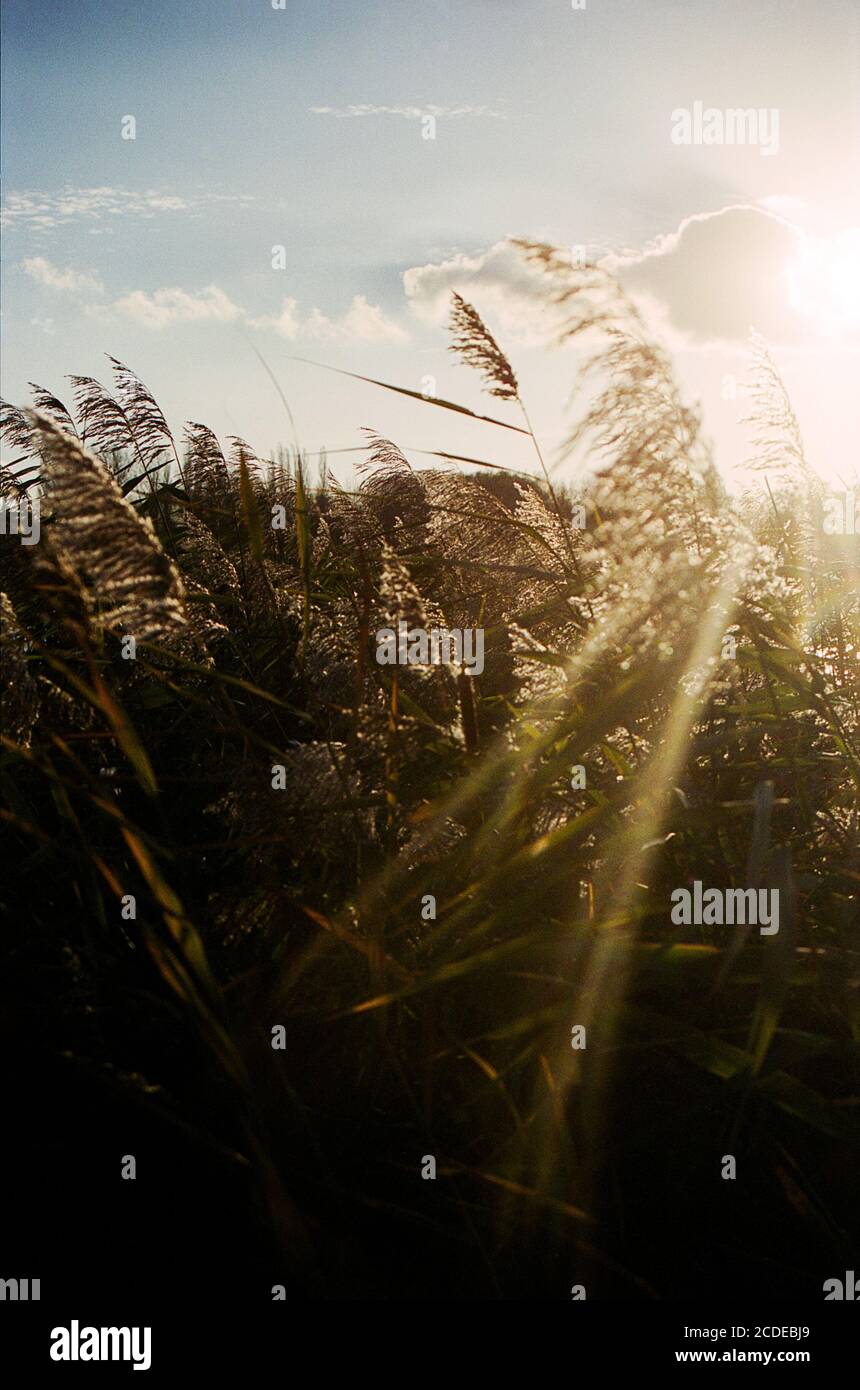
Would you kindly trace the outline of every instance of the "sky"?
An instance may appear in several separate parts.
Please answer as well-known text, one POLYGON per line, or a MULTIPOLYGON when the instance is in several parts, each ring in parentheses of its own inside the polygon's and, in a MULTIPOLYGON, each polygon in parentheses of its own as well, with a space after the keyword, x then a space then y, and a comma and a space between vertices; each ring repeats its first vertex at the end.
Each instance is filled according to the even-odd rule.
MULTIPOLYGON (((446 326, 452 289, 474 303, 514 364, 536 434, 553 460, 576 405, 580 353, 555 347, 540 285, 509 243, 517 235, 577 248, 613 267, 672 356, 686 401, 701 405, 704 434, 730 487, 743 486, 750 444, 744 383, 750 327, 765 335, 789 390, 812 464, 830 479, 857 476, 860 411, 860 5, 850 0, 586 0, 584 9, 563 0, 44 0, 5 0, 3 30, 3 396, 24 405, 31 380, 67 398, 69 373, 109 380, 106 352, 125 361, 147 382, 177 431, 189 419, 246 439, 261 455, 294 438, 282 402, 257 355, 263 356, 289 403, 302 447, 327 450, 336 475, 348 481, 369 427, 405 450, 444 449, 533 471, 529 441, 295 360, 303 358, 458 401, 519 424, 516 406, 481 395, 479 379, 449 353, 446 326), (736 109, 762 114, 741 145, 720 113, 736 109)), ((571 480, 584 461, 561 460, 556 476, 571 480)))

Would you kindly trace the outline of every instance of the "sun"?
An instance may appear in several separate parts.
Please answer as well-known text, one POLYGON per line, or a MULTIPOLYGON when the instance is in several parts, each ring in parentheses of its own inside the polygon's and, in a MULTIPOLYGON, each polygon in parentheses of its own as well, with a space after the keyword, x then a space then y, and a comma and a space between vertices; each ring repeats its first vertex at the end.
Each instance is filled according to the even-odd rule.
POLYGON ((787 268, 789 302, 798 311, 815 320, 821 331, 828 335, 841 336, 860 326, 860 229, 852 229, 828 238, 804 236, 796 254, 787 268))

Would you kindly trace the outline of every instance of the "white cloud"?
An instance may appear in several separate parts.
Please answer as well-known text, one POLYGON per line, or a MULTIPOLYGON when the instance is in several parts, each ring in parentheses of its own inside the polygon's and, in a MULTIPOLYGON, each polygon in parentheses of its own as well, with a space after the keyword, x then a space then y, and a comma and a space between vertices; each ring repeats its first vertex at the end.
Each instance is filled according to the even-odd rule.
MULTIPOLYGON (((655 334, 671 348, 732 347, 745 342, 753 326, 774 344, 799 345, 824 332, 844 339, 856 332, 860 286, 857 267, 858 232, 855 228, 824 240, 812 238, 778 212, 751 205, 732 205, 715 212, 692 215, 642 249, 603 256, 599 263, 615 274, 647 318, 655 334)), ((473 302, 503 346, 527 347, 551 342, 560 323, 559 311, 549 302, 547 280, 538 268, 529 265, 509 240, 475 254, 458 253, 444 260, 410 268, 403 275, 404 290, 412 312, 425 323, 442 326, 449 318, 452 290, 473 302)))
POLYGON ((347 339, 369 342, 401 342, 407 340, 408 334, 400 325, 387 317, 379 306, 370 304, 364 296, 356 295, 347 311, 338 319, 329 318, 315 307, 304 321, 299 318, 297 300, 290 298, 283 299, 280 315, 264 316, 250 320, 252 326, 270 329, 292 340, 300 336, 325 339, 347 339))
POLYGON ((364 341, 405 341, 409 336, 402 327, 386 317, 380 307, 369 304, 364 295, 356 295, 339 326, 342 332, 348 336, 364 341))
POLYGON ((298 304, 294 298, 285 297, 282 302, 281 312, 276 316, 264 316, 250 320, 252 326, 269 329, 293 341, 298 336, 300 329, 300 323, 297 312, 298 304))
POLYGON ((404 341, 409 337, 402 327, 386 317, 380 307, 370 304, 363 295, 356 295, 346 313, 338 320, 329 320, 315 308, 306 328, 318 336, 336 336, 371 342, 393 342, 404 341))
POLYGON ((547 342, 559 323, 548 302, 546 278, 539 269, 530 265, 510 241, 500 241, 486 251, 473 255, 457 254, 446 260, 408 269, 403 273, 403 285, 411 310, 424 322, 439 325, 446 323, 450 312, 452 290, 475 304, 481 315, 492 321, 491 330, 497 325, 506 342, 526 346, 547 342))
POLYGON ((79 221, 98 222, 121 216, 151 218, 164 212, 193 212, 218 203, 246 204, 255 200, 249 194, 197 193, 181 196, 157 189, 138 191, 120 187, 101 186, 83 188, 69 187, 53 192, 10 191, 0 215, 0 225, 6 228, 18 226, 44 231, 79 221))
POLYGON ((315 106, 308 108, 312 114, 330 115, 340 118, 354 118, 379 115, 392 115, 407 119, 420 119, 429 115, 438 118, 452 118, 464 116, 487 116, 497 119, 505 119, 503 114, 483 105, 442 106, 431 104, 425 106, 407 105, 361 104, 338 108, 329 106, 315 106))
POLYGON ((788 342, 801 339, 808 331, 808 325, 790 304, 789 269, 797 257, 804 237, 800 230, 777 214, 753 206, 734 205, 714 213, 698 214, 683 220, 676 231, 656 239, 638 255, 606 258, 602 264, 615 271, 627 290, 646 305, 653 300, 663 307, 666 322, 690 344, 744 342, 752 325, 772 341, 788 342))
POLYGON ((28 276, 44 287, 53 290, 76 293, 101 292, 101 285, 97 278, 89 274, 70 269, 62 270, 43 257, 32 257, 22 261, 22 267, 28 276))
POLYGON ((785 194, 775 194, 762 197, 757 200, 759 205, 767 210, 788 218, 793 215, 802 213, 807 209, 808 205, 805 200, 798 196, 785 194))
POLYGON ((91 304, 86 313, 106 323, 114 313, 120 313, 146 329, 157 330, 188 322, 230 322, 245 321, 252 327, 266 329, 292 341, 300 337, 376 342, 400 342, 408 340, 408 334, 400 325, 388 318, 380 307, 372 304, 362 295, 356 295, 345 313, 338 318, 329 318, 316 307, 303 319, 296 298, 284 297, 278 314, 250 317, 244 307, 236 303, 214 283, 194 293, 178 288, 157 289, 152 294, 137 289, 115 300, 108 306, 91 304))
POLYGON ((193 294, 178 288, 159 289, 150 295, 144 291, 136 290, 114 301, 111 307, 145 328, 160 329, 177 323, 206 321, 229 322, 244 317, 244 310, 237 305, 216 285, 211 285, 193 294))

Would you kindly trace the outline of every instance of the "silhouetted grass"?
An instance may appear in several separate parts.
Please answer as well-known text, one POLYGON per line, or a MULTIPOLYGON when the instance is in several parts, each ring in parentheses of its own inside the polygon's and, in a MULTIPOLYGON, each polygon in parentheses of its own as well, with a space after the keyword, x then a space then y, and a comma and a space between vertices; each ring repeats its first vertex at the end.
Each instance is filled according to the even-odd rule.
MULTIPOLYGON (((566 318, 562 336, 592 344, 593 394, 569 444, 587 443, 597 470, 581 493, 512 475, 413 469, 394 443, 372 436, 359 489, 310 488, 301 456, 260 461, 249 446, 190 423, 180 449, 150 392, 119 362, 113 390, 76 377, 74 412, 37 387, 37 415, 6 408, 4 424, 16 458, 3 475, 8 493, 42 487, 42 541, 31 549, 3 540, 4 665, 3 816, 20 909, 9 922, 6 994, 25 1003, 16 1040, 64 1106, 87 1115, 92 1155, 149 1146, 171 1207, 153 1214, 155 1241, 189 1223, 176 1276, 217 1268, 219 1240, 248 1242, 267 1278, 326 1297, 563 1297, 579 1282, 594 1296, 674 1298, 723 1289, 818 1297, 823 1279, 844 1269, 857 1237, 860 812, 858 559, 853 540, 823 534, 823 487, 805 460, 796 423, 763 343, 757 343, 756 435, 768 487, 735 503, 726 496, 665 357, 608 276, 570 270, 550 247, 529 246, 566 318), (485 628, 484 675, 376 664, 374 633, 402 617, 416 625, 485 628), (671 924, 670 893, 691 883, 780 889, 779 935, 671 924), (738 1180, 720 1179, 723 1154, 737 1156, 738 1180), (420 1177, 425 1155, 436 1157, 436 1182, 420 1177), (586 1050, 571 1048, 573 1026, 587 1028, 586 1050), (185 1177, 171 1188, 170 1153, 185 1177)), ((475 310, 455 302, 455 347, 498 397, 523 407, 513 369, 475 310)))

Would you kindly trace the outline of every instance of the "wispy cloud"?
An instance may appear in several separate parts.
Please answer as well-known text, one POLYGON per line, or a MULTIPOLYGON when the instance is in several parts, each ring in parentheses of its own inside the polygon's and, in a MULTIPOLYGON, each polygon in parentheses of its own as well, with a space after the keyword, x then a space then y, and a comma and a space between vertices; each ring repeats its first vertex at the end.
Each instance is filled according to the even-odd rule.
POLYGON ((212 284, 198 291, 190 292, 177 287, 161 288, 151 293, 138 289, 106 302, 102 283, 93 275, 70 268, 62 269, 46 258, 41 256, 24 259, 21 264, 26 274, 37 283, 49 291, 70 294, 86 301, 85 310, 87 316, 107 323, 116 315, 120 315, 147 329, 162 329, 179 323, 209 321, 229 322, 246 317, 244 309, 233 302, 219 286, 212 284))
POLYGON ((101 292, 102 286, 96 277, 87 273, 76 271, 70 268, 62 270, 44 257, 25 258, 21 264, 26 274, 40 285, 51 290, 81 294, 93 292, 101 292))
POLYGON ((343 107, 321 106, 313 106, 308 109, 314 114, 329 115, 341 118, 355 118, 380 115, 391 115, 406 119, 420 119, 429 115, 438 118, 450 118, 466 116, 487 116, 497 119, 506 119, 504 114, 484 105, 443 106, 432 104, 422 106, 412 105, 359 104, 343 107))
POLYGON ((363 295, 355 295, 349 308, 340 319, 331 320, 315 308, 306 325, 306 330, 314 336, 325 337, 343 337, 363 341, 390 342, 405 341, 408 336, 403 328, 384 314, 380 307, 370 304, 363 295))
POLYGON ((281 311, 276 315, 253 318, 249 321, 252 326, 271 330, 288 339, 293 340, 298 337, 301 330, 301 323, 298 313, 298 302, 295 298, 285 297, 282 302, 281 311))
POLYGON ((363 295, 356 295, 344 315, 334 319, 327 316, 315 307, 303 322, 299 317, 297 301, 291 298, 284 298, 279 316, 265 316, 250 320, 252 326, 272 330, 291 340, 301 336, 323 339, 348 339, 367 342, 402 342, 408 339, 408 333, 393 320, 387 317, 380 307, 369 303, 363 295))
MULTIPOLYGON (((292 341, 299 338, 352 340, 366 342, 402 342, 408 339, 408 333, 378 306, 371 304, 363 295, 356 295, 346 311, 338 317, 328 317, 315 306, 308 315, 301 315, 297 299, 285 297, 277 314, 253 317, 245 307, 237 303, 219 286, 212 284, 196 291, 188 291, 178 287, 161 288, 151 292, 137 289, 106 303, 91 302, 86 311, 88 316, 107 323, 118 314, 145 329, 159 331, 182 323, 246 323, 250 326, 274 332, 292 341)), ((64 274, 49 266, 49 273, 62 278, 64 274)), ((75 272, 65 272, 70 278, 75 272)))
POLYGON ((219 287, 213 284, 197 292, 190 293, 179 288, 164 288, 149 294, 141 290, 134 291, 114 301, 109 307, 147 329, 162 329, 178 323, 207 321, 230 322, 244 317, 244 310, 233 302, 219 287))
POLYGON ((97 223, 124 216, 152 218, 162 213, 193 212, 219 204, 245 205, 255 200, 251 195, 201 192, 181 196, 161 189, 133 190, 122 187, 67 187, 60 191, 45 192, 29 191, 10 191, 3 206, 0 223, 5 228, 24 227, 34 230, 47 230, 77 222, 97 223))
POLYGON ((403 287, 410 308, 417 318, 428 324, 443 325, 450 315, 452 290, 474 302, 504 334, 507 342, 528 346, 545 343, 559 320, 548 301, 545 278, 540 270, 530 265, 510 241, 503 240, 476 254, 457 253, 447 259, 409 268, 403 274, 403 287))

